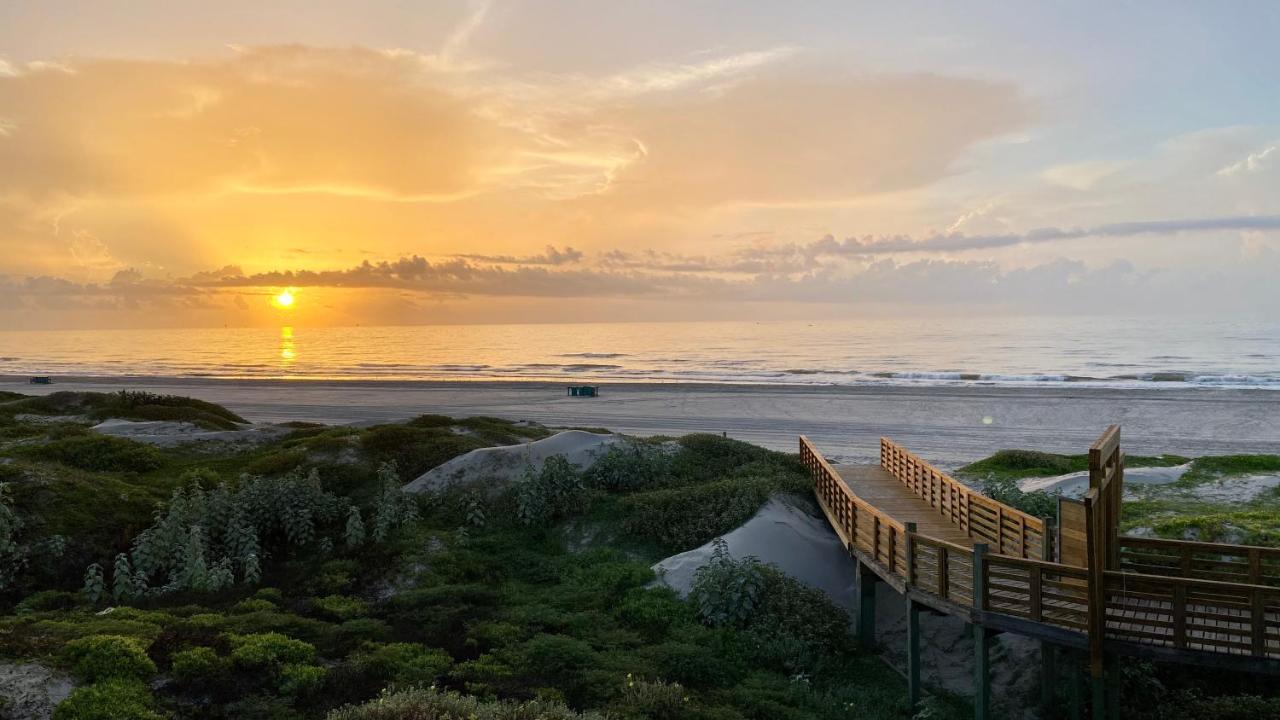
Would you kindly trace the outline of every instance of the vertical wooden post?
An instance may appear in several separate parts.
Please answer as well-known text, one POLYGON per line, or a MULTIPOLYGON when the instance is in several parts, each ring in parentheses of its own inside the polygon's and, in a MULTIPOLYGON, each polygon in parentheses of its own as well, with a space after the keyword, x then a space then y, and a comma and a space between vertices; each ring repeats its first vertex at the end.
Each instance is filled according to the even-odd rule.
POLYGON ((1057 685, 1056 646, 1047 641, 1040 641, 1041 655, 1040 697, 1042 713, 1045 717, 1051 717, 1056 704, 1055 689, 1057 685))
POLYGON ((914 584, 916 580, 915 565, 915 535, 917 528, 917 524, 913 522, 909 522, 905 524, 904 542, 905 566, 905 582, 908 588, 914 584))
POLYGON ((875 573, 863 563, 859 561, 857 570, 858 608, 858 622, 857 635, 864 648, 873 648, 876 644, 876 584, 879 580, 875 573))
MULTIPOLYGON (((980 621, 972 625, 975 655, 974 696, 974 704, 975 720, 986 720, 990 717, 990 674, 989 667, 990 655, 989 651, 990 635, 980 621)), ((974 544, 972 561, 973 579, 973 600, 975 608, 983 611, 986 607, 986 577, 985 556, 989 547, 983 543, 974 544)))
POLYGON ((949 549, 946 545, 940 544, 937 547, 937 570, 938 574, 937 589, 937 594, 944 599, 948 599, 949 589, 949 549))
POLYGON ((918 603, 907 597, 908 609, 907 646, 907 659, 909 704, 912 714, 918 709, 922 691, 921 684, 920 631, 919 623, 920 607, 918 603))
POLYGON ((1088 636, 1090 652, 1090 680, 1092 691, 1092 715, 1096 718, 1105 718, 1106 701, 1103 648, 1106 624, 1106 612, 1105 571, 1106 563, 1104 535, 1106 531, 1104 518, 1105 506, 1099 513, 1098 502, 1100 495, 1097 488, 1091 488, 1083 498, 1085 513, 1088 562, 1087 586, 1088 596, 1088 636))

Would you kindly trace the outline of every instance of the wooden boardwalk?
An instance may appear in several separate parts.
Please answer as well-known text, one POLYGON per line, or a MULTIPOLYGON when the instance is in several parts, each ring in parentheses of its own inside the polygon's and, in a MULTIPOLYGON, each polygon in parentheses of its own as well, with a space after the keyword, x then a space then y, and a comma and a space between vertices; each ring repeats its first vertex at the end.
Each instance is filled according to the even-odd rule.
MULTIPOLYGON (((1280 549, 1118 536, 1124 462, 1115 425, 1090 448, 1091 488, 1082 503, 1060 503, 1062 547, 1054 549, 1052 524, 981 495, 888 440, 882 439, 880 465, 830 465, 807 439, 800 438, 801 461, 814 475, 816 496, 830 524, 859 564, 860 632, 874 634, 874 613, 868 622, 868 578, 882 580, 909 599, 909 643, 918 642, 917 615, 921 607, 960 617, 973 625, 980 677, 985 678, 987 638, 991 632, 1015 632, 1073 652, 1088 651, 1095 709, 1105 707, 1104 658, 1125 655, 1280 675, 1280 549)), ((978 717, 986 717, 985 690, 974 702, 978 717)), ((918 670, 910 670, 913 699, 918 695, 918 670)))
POLYGON ((839 476, 851 492, 903 524, 915 522, 918 533, 940 540, 971 548, 975 542, 970 536, 911 491, 893 475, 878 465, 839 465, 834 467, 839 476))

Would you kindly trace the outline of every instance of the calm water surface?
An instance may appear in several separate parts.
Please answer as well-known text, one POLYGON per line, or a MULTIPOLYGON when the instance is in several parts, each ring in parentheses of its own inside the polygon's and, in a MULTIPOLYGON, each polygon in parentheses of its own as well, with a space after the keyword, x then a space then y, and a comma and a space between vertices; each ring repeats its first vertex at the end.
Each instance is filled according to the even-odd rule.
POLYGON ((459 379, 826 384, 1015 384, 1070 383, 1154 387, 1223 386, 1280 389, 1280 321, 1211 321, 1057 317, 1053 318, 889 321, 646 323, 317 328, 0 332, 0 374, 431 380, 459 379))

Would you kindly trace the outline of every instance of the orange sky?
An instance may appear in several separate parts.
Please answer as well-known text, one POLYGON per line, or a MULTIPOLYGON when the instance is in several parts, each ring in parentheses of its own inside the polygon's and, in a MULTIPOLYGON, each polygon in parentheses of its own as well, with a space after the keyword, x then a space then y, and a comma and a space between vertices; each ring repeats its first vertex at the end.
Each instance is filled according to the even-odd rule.
MULTIPOLYGON (((584 38, 576 63, 566 49, 530 51, 517 2, 456 4, 421 19, 420 27, 392 40, 382 29, 342 24, 356 9, 335 4, 335 17, 295 28, 282 18, 201 33, 178 25, 182 13, 147 2, 130 11, 166 30, 202 39, 213 32, 223 46, 184 51, 138 36, 131 51, 42 4, 10 11, 11 36, 0 35, 0 325, 270 324, 281 311, 269 299, 284 287, 300 288, 293 314, 310 323, 526 321, 549 313, 572 319, 686 317, 691 303, 707 316, 805 316, 806 306, 952 304, 957 300, 1014 310, 1036 305, 1028 287, 1072 289, 1141 283, 1144 289, 1179 287, 1178 272, 1214 280, 1238 275, 1241 288, 1254 282, 1259 263, 1270 269, 1277 261, 1280 203, 1266 189, 1278 165, 1266 124, 1168 128, 1158 144, 1132 153, 1087 148, 1104 130, 1063 129, 1064 106, 1075 102, 1075 114, 1101 99, 1077 97, 1053 72, 1002 70, 998 58, 981 52, 968 68, 951 63, 938 39, 903 36, 914 53, 858 52, 853 38, 812 36, 788 26, 713 30, 666 48, 655 27, 638 27, 617 40, 637 46, 619 52, 619 62, 603 61, 584 38), (26 46, 26 37, 44 35, 54 53, 26 46), (547 60, 544 69, 512 60, 522 54, 547 60), (918 296, 897 292, 902 283, 927 284, 918 296)), ((548 13, 567 21, 591 12, 568 4, 548 13)), ((1044 67, 1076 68, 1082 61, 1068 56, 1044 67)))

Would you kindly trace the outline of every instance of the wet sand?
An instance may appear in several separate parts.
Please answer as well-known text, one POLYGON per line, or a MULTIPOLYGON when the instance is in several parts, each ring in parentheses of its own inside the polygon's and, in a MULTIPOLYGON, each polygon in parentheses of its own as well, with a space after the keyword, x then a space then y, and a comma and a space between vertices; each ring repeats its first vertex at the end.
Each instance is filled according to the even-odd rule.
POLYGON ((1032 448, 1058 452, 1081 452, 1110 422, 1122 424, 1125 447, 1130 454, 1177 454, 1280 453, 1280 391, 1194 388, 1118 389, 1054 387, 910 386, 809 387, 711 384, 620 384, 603 386, 599 398, 568 398, 563 384, 506 382, 389 382, 261 381, 173 378, 66 378, 51 386, 28 385, 26 377, 0 378, 0 389, 37 395, 62 390, 116 391, 126 389, 190 396, 225 405, 252 421, 277 422, 296 420, 332 423, 400 421, 426 412, 458 416, 489 415, 559 426, 598 427, 639 435, 714 432, 780 450, 795 450, 798 434, 806 434, 839 461, 859 461, 875 456, 880 435, 889 436, 940 465, 950 466, 976 459, 1002 448, 1032 448))

